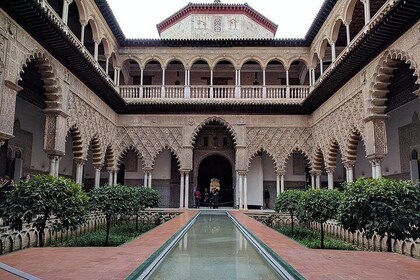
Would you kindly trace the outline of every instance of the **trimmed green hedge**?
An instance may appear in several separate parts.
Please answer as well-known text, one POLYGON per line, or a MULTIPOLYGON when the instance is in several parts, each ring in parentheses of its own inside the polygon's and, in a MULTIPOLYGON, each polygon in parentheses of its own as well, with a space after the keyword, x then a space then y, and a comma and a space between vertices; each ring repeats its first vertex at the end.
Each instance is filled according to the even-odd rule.
MULTIPOLYGON (((297 226, 295 226, 293 234, 291 227, 286 227, 276 228, 277 231, 291 238, 301 244, 309 248, 314 249, 319 249, 321 248, 320 244, 320 240, 321 236, 319 232, 315 232, 308 229, 297 226)), ((328 236, 325 236, 324 244, 325 248, 323 249, 347 250, 357 250, 356 247, 348 243, 332 238, 328 236)))
MULTIPOLYGON (((130 224, 115 225, 110 228, 110 233, 109 242, 107 246, 113 247, 118 246, 132 240, 142 234, 150 230, 156 226, 154 225, 139 225, 139 229, 137 231, 135 223, 128 223, 130 224)), ((76 237, 72 238, 65 242, 56 244, 51 246, 76 247, 103 247, 106 234, 106 229, 100 229, 96 231, 91 233, 87 233, 81 236, 76 237)))

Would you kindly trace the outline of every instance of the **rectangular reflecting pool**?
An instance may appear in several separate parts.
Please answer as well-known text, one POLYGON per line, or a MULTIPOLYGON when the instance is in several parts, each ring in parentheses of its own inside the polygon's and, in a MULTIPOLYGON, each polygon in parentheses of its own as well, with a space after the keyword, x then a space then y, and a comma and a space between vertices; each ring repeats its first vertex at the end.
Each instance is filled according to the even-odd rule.
POLYGON ((147 279, 260 279, 283 279, 271 267, 248 241, 227 215, 212 215, 200 214, 194 223, 147 279))

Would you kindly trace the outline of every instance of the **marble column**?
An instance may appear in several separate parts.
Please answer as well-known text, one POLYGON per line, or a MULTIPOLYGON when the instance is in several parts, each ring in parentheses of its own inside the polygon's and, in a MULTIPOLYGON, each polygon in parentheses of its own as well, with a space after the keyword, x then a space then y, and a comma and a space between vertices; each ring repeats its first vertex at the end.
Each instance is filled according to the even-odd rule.
POLYGON ((185 185, 184 200, 185 198, 184 202, 184 206, 187 210, 189 207, 189 192, 190 194, 189 185, 189 172, 185 172, 185 185))
POLYGON ((350 23, 345 23, 346 32, 347 46, 349 45, 351 41, 350 32, 350 23))
POLYGON ((184 208, 184 172, 180 172, 181 176, 180 183, 180 207, 179 207, 180 209, 184 208))
POLYGON ((327 168, 328 185, 328 189, 333 189, 334 187, 334 183, 333 179, 334 169, 332 168, 327 168))
POLYGON ((242 210, 243 208, 243 176, 240 172, 239 174, 239 210, 242 210))
POLYGON ((152 188, 152 171, 148 171, 148 185, 147 183, 148 188, 152 188))
POLYGON ((164 98, 166 96, 165 91, 165 72, 166 72, 164 67, 162 67, 162 82, 161 97, 164 98))
POLYGON ((148 183, 148 172, 146 171, 144 171, 144 181, 143 186, 146 187, 147 187, 148 183))
POLYGON ((244 193, 243 191, 244 195, 244 210, 248 210, 248 190, 247 179, 247 175, 246 172, 243 176, 243 183, 244 193))
POLYGON ((280 176, 281 193, 283 193, 285 190, 285 184, 284 180, 285 176, 286 175, 282 174, 280 176))
POLYGON ((61 157, 60 156, 56 156, 55 164, 54 175, 56 177, 60 176, 59 175, 59 166, 61 157))
POLYGON ((276 195, 277 197, 280 193, 280 189, 281 191, 280 186, 280 176, 281 176, 280 174, 276 174, 276 195))
POLYGON ((95 172, 94 187, 97 188, 100 186, 100 177, 101 173, 102 165, 94 165, 95 172))

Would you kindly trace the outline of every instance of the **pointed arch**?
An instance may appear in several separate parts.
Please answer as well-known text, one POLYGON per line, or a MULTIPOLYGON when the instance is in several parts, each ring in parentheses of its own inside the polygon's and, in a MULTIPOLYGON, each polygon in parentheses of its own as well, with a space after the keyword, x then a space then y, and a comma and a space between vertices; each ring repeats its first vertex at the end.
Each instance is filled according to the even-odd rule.
POLYGON ((53 60, 51 56, 45 52, 39 50, 35 50, 27 55, 24 59, 20 64, 20 68, 17 74, 16 81, 17 85, 22 79, 22 75, 30 62, 34 62, 36 67, 41 75, 41 79, 43 82, 43 86, 45 90, 45 102, 48 109, 62 109, 62 94, 59 79, 53 64, 53 60))
POLYGON ((385 103, 387 99, 386 96, 388 92, 388 87, 391 83, 391 79, 393 76, 393 72, 397 67, 398 62, 404 62, 410 66, 414 71, 413 75, 417 77, 415 84, 420 84, 419 68, 415 61, 410 54, 404 51, 400 50, 387 50, 380 59, 375 69, 375 72, 373 76, 369 91, 369 97, 370 105, 367 110, 370 110, 369 114, 373 115, 377 114, 382 116, 385 112, 385 103))
POLYGON ((248 159, 247 162, 247 168, 249 171, 252 160, 260 153, 265 153, 270 157, 273 162, 275 171, 277 172, 281 171, 283 167, 281 163, 279 163, 277 159, 273 153, 267 149, 260 147, 259 149, 253 152, 249 153, 248 159))
POLYGON ((181 160, 179 155, 177 151, 172 147, 168 145, 164 145, 166 146, 161 147, 153 156, 151 160, 152 162, 152 166, 150 167, 153 167, 155 163, 158 156, 165 150, 167 150, 171 152, 175 157, 176 158, 178 167, 182 166, 181 165, 181 160))
POLYGON ((237 145, 237 134, 235 130, 231 124, 225 120, 219 117, 215 116, 206 119, 199 124, 194 130, 190 138, 190 141, 191 145, 194 145, 198 134, 204 126, 212 122, 220 124, 226 127, 234 142, 235 146, 237 145))
POLYGON ((303 155, 307 162, 310 169, 312 169, 312 161, 310 155, 310 153, 304 149, 300 147, 296 146, 290 150, 287 154, 287 155, 284 160, 284 168, 286 168, 286 165, 289 160, 293 154, 294 153, 299 153, 303 155))
POLYGON ((119 166, 123 163, 123 160, 126 155, 129 151, 132 151, 136 153, 139 158, 140 156, 142 163, 142 168, 144 168, 146 164, 145 159, 143 155, 139 149, 137 149, 137 147, 133 145, 131 145, 124 147, 116 156, 116 165, 119 166))

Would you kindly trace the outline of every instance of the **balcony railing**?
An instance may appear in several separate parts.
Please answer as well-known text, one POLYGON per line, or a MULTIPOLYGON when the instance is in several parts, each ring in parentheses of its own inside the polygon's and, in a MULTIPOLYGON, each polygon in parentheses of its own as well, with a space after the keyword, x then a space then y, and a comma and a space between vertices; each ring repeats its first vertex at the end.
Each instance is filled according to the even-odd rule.
POLYGON ((244 99, 258 99, 262 100, 267 99, 274 99, 288 101, 303 101, 309 94, 310 90, 310 86, 240 86, 238 87, 226 85, 208 86, 197 85, 187 86, 172 86, 150 85, 145 86, 131 85, 124 85, 119 87, 120 96, 128 101, 138 101, 148 99, 244 99))

